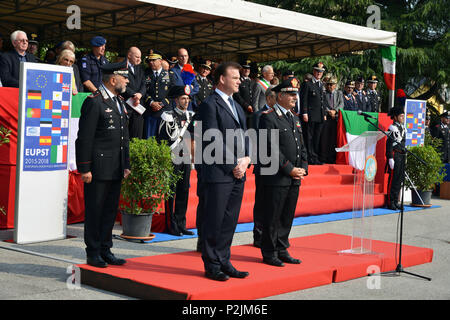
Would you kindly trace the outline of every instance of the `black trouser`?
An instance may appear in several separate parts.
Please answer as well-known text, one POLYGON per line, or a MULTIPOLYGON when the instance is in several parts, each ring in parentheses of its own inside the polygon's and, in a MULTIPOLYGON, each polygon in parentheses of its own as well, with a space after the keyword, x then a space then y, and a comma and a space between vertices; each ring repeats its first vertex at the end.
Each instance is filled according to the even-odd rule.
POLYGON ((205 202, 202 226, 202 258, 205 270, 213 273, 223 269, 232 269, 230 258, 230 249, 235 230, 238 220, 244 189, 244 182, 240 180, 235 180, 234 182, 228 183, 205 183, 204 192, 205 202))
POLYGON ((321 135, 323 124, 322 122, 313 122, 309 121, 308 123, 307 121, 307 141, 308 161, 311 162, 315 162, 319 161, 320 153, 320 147, 321 135))
POLYGON ((89 257, 109 252, 113 245, 112 240, 112 232, 118 210, 121 186, 121 180, 107 181, 99 181, 93 180, 91 183, 84 183, 85 216, 84 227, 84 239, 86 246, 86 252, 89 257))
POLYGON ((133 110, 128 109, 129 115, 129 126, 128 124, 129 130, 129 137, 130 139, 135 138, 143 139, 144 119, 142 115, 141 115, 137 112, 133 110))
POLYGON ((261 251, 264 258, 278 257, 279 253, 284 254, 289 246, 289 235, 294 217, 299 193, 299 185, 281 186, 269 186, 265 185, 263 188, 263 210, 264 214, 263 227, 261 246, 261 251))
POLYGON ((197 172, 197 191, 198 203, 196 213, 196 224, 198 239, 198 243, 201 247, 202 228, 202 224, 204 212, 204 184, 202 181, 201 170, 200 168, 196 168, 197 172))
POLYGON ((255 199, 253 211, 253 218, 254 224, 253 233, 254 243, 260 246, 262 232, 263 220, 264 217, 262 205, 263 198, 262 189, 261 177, 259 174, 255 174, 255 199))
POLYGON ((320 151, 320 155, 319 159, 321 162, 334 164, 336 161, 336 154, 335 147, 336 149, 337 127, 337 120, 330 117, 332 116, 327 115, 327 120, 323 123, 323 127, 321 133, 320 151))
POLYGON ((165 202, 166 228, 174 232, 178 232, 186 228, 186 213, 188 205, 189 191, 189 187, 191 168, 191 164, 183 164, 176 167, 176 171, 182 175, 181 179, 177 181, 175 188, 175 194, 171 197, 165 202), (167 220, 170 219, 170 222, 167 220))
POLYGON ((405 175, 405 155, 398 152, 394 152, 394 168, 392 171, 389 167, 388 194, 388 199, 389 203, 393 203, 397 204, 399 200, 399 197, 402 185, 405 175))

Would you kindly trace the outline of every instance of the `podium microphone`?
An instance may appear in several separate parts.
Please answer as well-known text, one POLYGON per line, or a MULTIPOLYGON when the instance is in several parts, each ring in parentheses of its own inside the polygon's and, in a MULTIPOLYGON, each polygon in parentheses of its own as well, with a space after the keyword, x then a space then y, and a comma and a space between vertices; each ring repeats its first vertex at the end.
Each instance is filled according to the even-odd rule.
POLYGON ((376 120, 378 119, 373 116, 367 113, 360 110, 358 110, 357 113, 358 115, 362 115, 362 116, 376 120))

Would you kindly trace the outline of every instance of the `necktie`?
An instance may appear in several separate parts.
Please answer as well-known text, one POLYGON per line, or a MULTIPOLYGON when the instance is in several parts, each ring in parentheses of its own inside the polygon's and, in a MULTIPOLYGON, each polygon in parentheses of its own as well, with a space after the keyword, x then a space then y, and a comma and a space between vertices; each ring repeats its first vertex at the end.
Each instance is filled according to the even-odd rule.
POLYGON ((112 98, 114 99, 112 100, 114 100, 116 104, 120 114, 122 114, 121 105, 121 104, 118 98, 116 96, 112 98))
POLYGON ((154 72, 155 79, 158 78, 158 72, 156 72, 158 71, 154 72))
POLYGON ((234 100, 230 97, 229 96, 228 100, 231 106, 232 112, 236 120, 239 122, 239 120, 236 108, 234 102, 234 100))
POLYGON ((286 111, 286 116, 292 128, 294 128, 294 121, 293 116, 289 110, 287 113, 286 111))

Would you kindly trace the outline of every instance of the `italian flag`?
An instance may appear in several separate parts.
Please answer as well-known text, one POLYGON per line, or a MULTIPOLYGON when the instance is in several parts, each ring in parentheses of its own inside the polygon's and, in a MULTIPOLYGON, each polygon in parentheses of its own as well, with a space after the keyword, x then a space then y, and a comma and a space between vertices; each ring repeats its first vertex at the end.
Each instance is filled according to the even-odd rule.
POLYGON ((384 80, 387 87, 387 89, 392 91, 395 90, 395 76, 396 54, 396 46, 390 46, 381 49, 383 69, 384 80))
MULTIPOLYGON (((338 121, 342 121, 339 127, 337 146, 341 146, 341 148, 337 148, 337 156, 336 163, 347 163, 344 153, 345 149, 342 147, 350 143, 363 133, 367 131, 377 131, 377 129, 365 120, 363 116, 358 114, 356 111, 348 111, 342 110, 338 121)), ((363 152, 359 151, 348 151, 348 164, 360 170, 364 169, 365 159, 363 152)), ((367 112, 376 119, 369 119, 374 125, 378 126, 378 113, 367 112)))
POLYGON ((79 126, 79 120, 81 113, 81 107, 84 101, 91 93, 87 93, 81 92, 74 96, 72 96, 71 115, 69 130, 69 143, 68 147, 69 151, 69 169, 74 172, 77 168, 76 166, 75 147, 75 141, 77 137, 79 126))

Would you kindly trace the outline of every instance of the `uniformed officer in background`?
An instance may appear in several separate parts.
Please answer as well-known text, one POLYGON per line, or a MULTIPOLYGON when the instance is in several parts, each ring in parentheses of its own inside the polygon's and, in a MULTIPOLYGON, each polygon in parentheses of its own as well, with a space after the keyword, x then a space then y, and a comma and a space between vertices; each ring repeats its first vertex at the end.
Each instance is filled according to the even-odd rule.
POLYGON ((344 110, 354 111, 358 111, 358 106, 355 95, 354 96, 353 91, 355 87, 355 82, 350 80, 348 80, 345 85, 343 95, 344 93, 344 110))
POLYGON ((372 75, 367 81, 368 85, 367 94, 367 111, 370 112, 381 112, 381 98, 380 94, 376 91, 376 89, 378 82, 376 75, 372 75))
POLYGON ((406 156, 405 145, 405 129, 403 125, 404 121, 404 107, 396 106, 390 110, 390 116, 394 123, 388 128, 388 134, 391 138, 386 139, 386 148, 387 168, 389 173, 388 188, 388 208, 392 210, 396 210, 400 209, 399 198, 401 187, 404 180, 406 156))
POLYGON ((322 128, 325 120, 326 111, 325 106, 325 89, 321 79, 325 70, 324 64, 322 62, 318 62, 313 67, 313 76, 311 81, 303 82, 300 97, 300 109, 304 124, 305 124, 307 132, 307 141, 306 141, 308 153, 308 162, 311 164, 323 164, 320 160, 320 145, 322 128))
MULTIPOLYGON (((282 267, 285 263, 300 264, 301 260, 291 257, 288 251, 289 245, 289 234, 291 229, 297 203, 301 181, 307 174, 308 166, 307 154, 303 138, 300 120, 297 114, 291 111, 295 105, 298 89, 298 80, 294 78, 289 78, 271 90, 276 92, 277 102, 273 108, 262 113, 260 120, 259 129, 268 129, 266 141, 270 155, 277 151, 279 156, 277 173, 270 175, 265 174, 261 171, 262 189, 262 196, 263 223, 261 243, 261 250, 264 263, 275 266, 282 267), (279 141, 271 141, 271 130, 279 130, 279 141)), ((261 164, 261 170, 271 164, 265 165, 261 164)), ((258 139, 264 139, 260 135, 258 139)))
POLYGON ((100 36, 96 36, 91 39, 90 43, 92 47, 92 51, 88 54, 82 57, 79 68, 80 72, 80 76, 86 92, 96 92, 102 82, 102 70, 100 67, 108 62, 104 55, 105 53, 106 39, 100 36))
POLYGON ((450 163, 450 132, 449 128, 450 120, 448 111, 444 111, 440 116, 441 122, 433 127, 431 131, 432 136, 442 140, 442 143, 439 149, 443 163, 450 163))
POLYGON ((369 111, 368 108, 368 99, 366 91, 364 89, 364 78, 361 76, 356 79, 355 83, 355 87, 353 93, 356 99, 357 104, 358 106, 358 110, 365 112, 369 111))
POLYGON ((199 90, 197 94, 195 96, 195 100, 196 106, 199 106, 213 91, 213 84, 211 80, 209 79, 209 75, 211 72, 211 62, 210 60, 206 60, 201 63, 198 68, 198 73, 196 76, 196 80, 199 86, 199 90))
POLYGON ((162 54, 153 50, 150 50, 148 55, 146 58, 150 68, 146 69, 145 73, 145 77, 147 92, 146 100, 144 105, 147 110, 144 114, 144 118, 145 122, 144 127, 144 138, 148 138, 156 135, 157 133, 161 114, 165 111, 171 110, 170 101, 167 97, 168 92, 174 83, 168 72, 162 68, 162 54))
POLYGON ((185 138, 189 136, 189 132, 193 132, 194 122, 194 112, 187 110, 191 99, 191 92, 189 86, 172 86, 168 93, 168 98, 173 99, 175 104, 174 109, 162 112, 157 138, 158 141, 165 140, 171 148, 175 158, 174 165, 175 171, 183 177, 177 181, 175 188, 175 194, 165 202, 166 228, 169 234, 180 236, 184 235, 193 235, 194 233, 186 229, 186 213, 188 204, 189 192, 189 185, 191 169, 191 162, 190 157, 192 140, 185 138))
POLYGON ((245 63, 242 64, 242 68, 240 71, 241 76, 240 79, 241 82, 239 86, 239 91, 233 95, 233 98, 241 105, 245 112, 247 121, 247 128, 253 128, 253 124, 252 115, 254 110, 252 105, 253 97, 253 87, 254 85, 250 77, 251 67, 251 60, 245 60, 245 63))
POLYGON ((130 173, 129 146, 129 141, 126 110, 120 94, 125 92, 128 81, 128 71, 126 61, 118 63, 102 65, 103 79, 96 92, 87 98, 82 104, 78 135, 76 142, 76 160, 78 170, 81 174, 81 178, 84 183, 85 211, 84 237, 88 264, 97 267, 105 267, 109 264, 116 265, 122 265, 127 261, 115 257, 110 250, 113 246, 112 239, 112 231, 118 210, 122 178, 127 178, 130 173))

